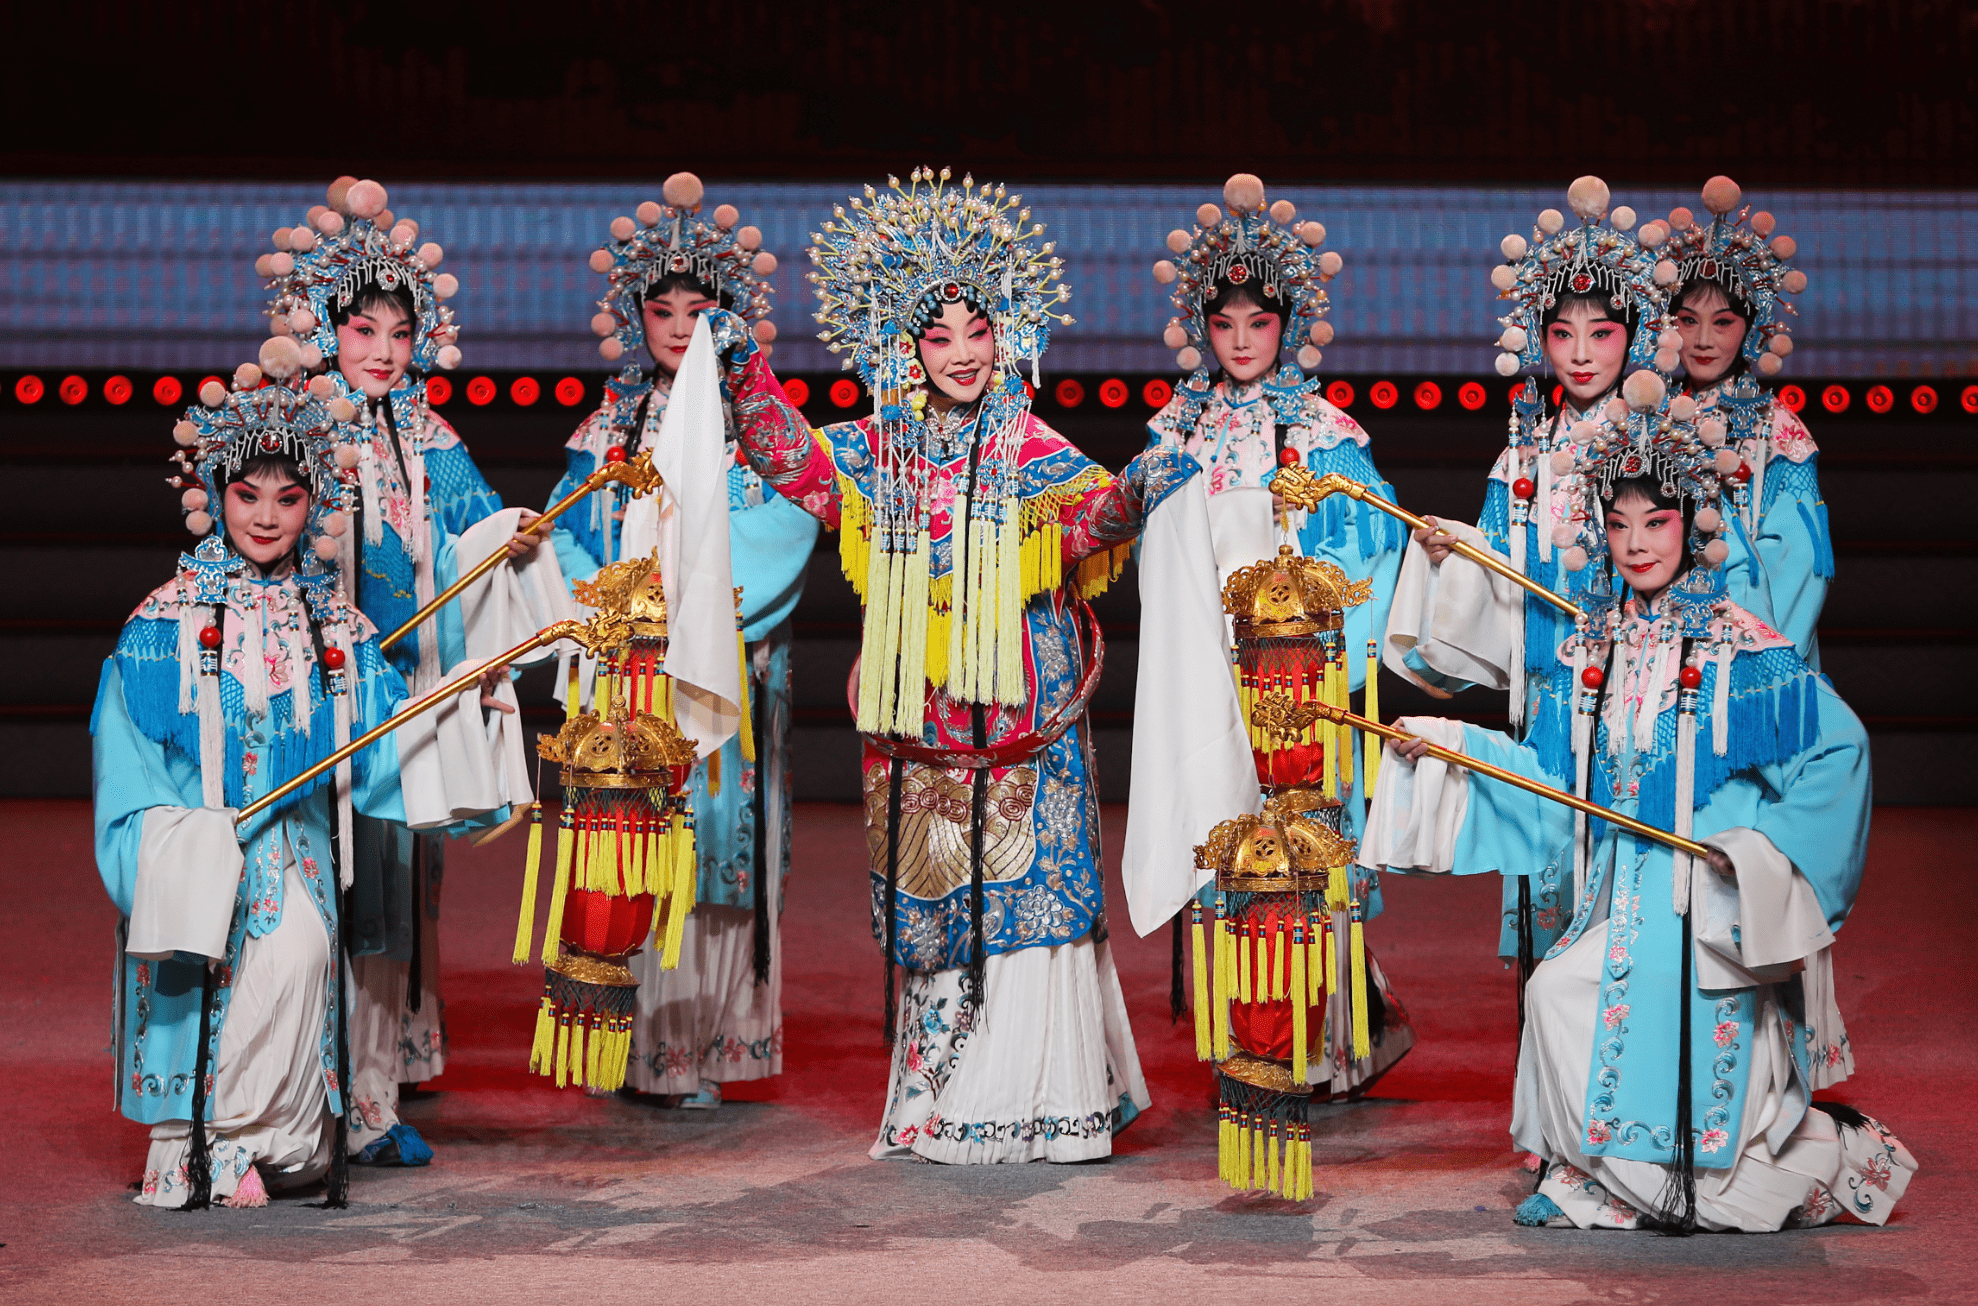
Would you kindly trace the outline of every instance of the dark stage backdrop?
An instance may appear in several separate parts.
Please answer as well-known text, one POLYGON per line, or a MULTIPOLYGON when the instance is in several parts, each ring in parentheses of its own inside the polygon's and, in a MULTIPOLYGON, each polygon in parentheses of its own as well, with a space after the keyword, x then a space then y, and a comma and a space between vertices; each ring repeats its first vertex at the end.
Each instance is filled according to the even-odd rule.
POLYGON ((1586 171, 1688 187, 1721 170, 1752 186, 1936 187, 1978 185, 1978 94, 1973 94, 1978 12, 1959 0, 1631 0, 1627 3, 1436 4, 1413 0, 1295 0, 1227 8, 1186 0, 1099 0, 898 6, 849 0, 634 3, 605 0, 253 3, 7 5, 0 21, 9 74, 0 81, 0 175, 257 178, 332 175, 575 178, 650 177, 687 165, 735 178, 786 179, 879 175, 925 163, 1037 179, 1138 181, 1217 178, 1244 167, 1276 181, 1563 181, 1586 171))

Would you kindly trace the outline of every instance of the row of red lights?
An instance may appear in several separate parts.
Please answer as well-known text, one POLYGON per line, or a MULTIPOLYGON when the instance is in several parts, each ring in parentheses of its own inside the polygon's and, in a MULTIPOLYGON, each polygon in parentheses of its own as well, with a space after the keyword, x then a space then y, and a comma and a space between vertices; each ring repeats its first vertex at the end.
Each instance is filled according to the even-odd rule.
MULTIPOLYGON (((1125 380, 1113 376, 1096 386, 1098 403, 1109 409, 1119 409, 1129 402, 1133 390, 1125 380)), ((1051 393, 1060 408, 1077 409, 1088 399, 1085 383, 1069 376, 1056 382, 1051 393)), ((831 382, 827 397, 836 408, 848 409, 859 403, 864 389, 852 379, 843 376, 831 382)), ((1401 389, 1391 380, 1381 379, 1369 385, 1366 396, 1375 408, 1388 411, 1401 403, 1401 389)), ((542 385, 532 376, 520 376, 509 382, 508 397, 519 406, 533 406, 542 396, 542 385)), ((152 398, 163 407, 183 402, 187 388, 174 376, 160 376, 151 387, 152 398)), ((471 378, 464 386, 465 397, 476 406, 486 406, 499 396, 500 386, 486 375, 471 378)), ((1441 384, 1427 379, 1414 386, 1411 397, 1416 408, 1427 412, 1439 408, 1445 398, 1441 384)), ((1890 385, 1878 384, 1868 387, 1862 398, 1870 412, 1883 415, 1896 408, 1897 397, 1890 385)), ((585 401, 586 387, 581 379, 567 375, 556 382, 552 392, 561 405, 571 408, 585 401)), ((12 389, 16 401, 31 405, 42 401, 48 390, 39 375, 19 376, 12 389)), ((107 403, 120 406, 134 398, 135 386, 127 376, 114 375, 103 381, 102 394, 107 403)), ((1842 384, 1829 384, 1820 393, 1821 406, 1831 414, 1845 413, 1853 403, 1852 391, 1842 384)), ((1156 377, 1141 386, 1141 400, 1150 410, 1164 407, 1174 395, 1171 383, 1156 377)), ((88 397, 90 386, 84 377, 72 374, 61 379, 55 392, 65 404, 78 405, 88 397)), ((1457 387, 1456 402, 1467 411, 1483 408, 1489 396, 1482 382, 1466 381, 1457 387)), ((1359 395, 1353 383, 1341 378, 1326 385, 1326 399, 1341 410, 1353 407, 1359 395)), ((1940 404, 1937 390, 1928 384, 1915 386, 1909 393, 1910 407, 1919 414, 1932 414, 1940 404)), ((427 379, 427 401, 439 407, 451 402, 455 388, 450 378, 437 376, 427 379)), ((1803 410, 1809 398, 1801 386, 1789 384, 1778 389, 1779 401, 1795 413, 1803 410)), ((794 376, 781 382, 789 401, 801 407, 810 401, 810 385, 794 376)), ((1978 414, 1978 385, 1967 385, 1959 396, 1965 413, 1978 414)), ((195 394, 207 381, 222 380, 210 375, 191 388, 195 394)), ((1518 381, 1509 391, 1514 400, 1523 383, 1518 381)), ((1556 385, 1552 396, 1557 403, 1562 392, 1556 385)))

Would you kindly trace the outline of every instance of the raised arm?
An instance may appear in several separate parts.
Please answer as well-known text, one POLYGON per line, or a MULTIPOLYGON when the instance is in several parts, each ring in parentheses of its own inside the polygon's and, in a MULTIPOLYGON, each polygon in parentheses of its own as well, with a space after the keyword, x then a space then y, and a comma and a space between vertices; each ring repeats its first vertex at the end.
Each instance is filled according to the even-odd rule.
POLYGON ((706 314, 723 362, 723 371, 736 423, 738 443, 754 471, 782 497, 817 518, 828 529, 839 529, 842 503, 830 449, 820 432, 814 431, 783 390, 744 323, 727 311, 713 310, 706 314))
POLYGON ((1147 515, 1166 497, 1202 470, 1195 459, 1173 446, 1163 445, 1148 449, 1131 460, 1118 476, 1096 479, 1085 492, 1063 502, 1058 515, 1063 531, 1063 557, 1067 564, 1135 539, 1143 531, 1147 515))

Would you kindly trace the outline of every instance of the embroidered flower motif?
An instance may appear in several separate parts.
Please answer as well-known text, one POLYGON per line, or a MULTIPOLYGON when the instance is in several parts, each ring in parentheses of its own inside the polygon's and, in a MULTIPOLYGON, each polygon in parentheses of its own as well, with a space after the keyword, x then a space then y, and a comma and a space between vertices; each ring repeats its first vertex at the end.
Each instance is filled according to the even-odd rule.
POLYGON ((1730 1046, 1737 1039, 1740 1028, 1740 1023, 1736 1021, 1725 1021, 1719 1023, 1715 1028, 1713 1037, 1715 1045, 1721 1048, 1730 1046))
POLYGON ((1617 943, 1610 947, 1608 954, 1608 961, 1616 963, 1625 962, 1628 954, 1624 945, 1617 943))
POLYGON ((250 777, 256 775, 258 770, 258 754, 253 752, 244 752, 242 758, 242 768, 245 775, 250 777))
POLYGON ((1843 1048, 1837 1043, 1829 1043, 1825 1050, 1825 1057, 1826 1065, 1830 1067, 1839 1065, 1843 1056, 1843 1048))
POLYGON ((1616 1004, 1607 1007, 1603 1013, 1603 1021, 1606 1028, 1611 1030, 1619 1027, 1627 1018, 1631 1009, 1630 1004, 1616 1004))
POLYGON ((925 1061, 921 1045, 917 1039, 909 1043, 906 1052, 906 1064, 909 1071, 915 1073, 919 1073, 924 1069, 925 1061))
POLYGON ((1728 1143, 1728 1132, 1718 1127, 1703 1132, 1698 1141, 1698 1150, 1704 1153, 1715 1153, 1723 1149, 1728 1143))
POLYGON ((1612 1140, 1612 1128, 1607 1122, 1595 1120, 1589 1122, 1586 1132, 1587 1141, 1591 1145, 1604 1145, 1612 1140))
POLYGON ((1822 1222, 1837 1205, 1825 1188, 1815 1184, 1809 1191, 1803 1203, 1794 1213, 1798 1223, 1815 1224, 1822 1222))
POLYGON ((909 1125, 900 1130, 895 1139, 901 1146, 909 1146, 916 1141, 919 1136, 919 1130, 917 1126, 909 1125))
POLYGON ((1888 1155, 1885 1153, 1874 1157, 1857 1170, 1865 1183, 1882 1191, 1886 1192, 1892 1176, 1892 1166, 1888 1155))

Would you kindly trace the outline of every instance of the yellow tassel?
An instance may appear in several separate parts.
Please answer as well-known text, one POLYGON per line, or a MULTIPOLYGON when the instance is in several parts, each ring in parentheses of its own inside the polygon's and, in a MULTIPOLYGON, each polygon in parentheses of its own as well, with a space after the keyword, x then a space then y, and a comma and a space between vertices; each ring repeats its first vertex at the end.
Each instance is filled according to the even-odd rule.
MULTIPOLYGON (((953 618, 949 610, 930 599, 925 637, 925 675, 929 684, 944 688, 948 680, 950 631, 953 618)), ((951 581, 951 577, 945 576, 937 579, 942 582, 951 581)))
POLYGON ((1234 986, 1234 956, 1235 946, 1231 923, 1223 914, 1222 898, 1218 897, 1215 929, 1216 954, 1215 958, 1214 991, 1211 1008, 1214 1056, 1218 1061, 1228 1056, 1230 1041, 1228 1009, 1234 986))
POLYGON ((1025 702, 1022 649, 1024 588, 1021 572, 1019 500, 1012 495, 1003 501, 1002 521, 998 528, 999 573, 997 645, 997 702, 1017 707, 1025 702))
POLYGON ((1237 1122, 1237 1148, 1236 1181, 1235 1186, 1241 1189, 1251 1188, 1252 1152, 1252 1134, 1247 1117, 1239 1115, 1237 1122))
POLYGON ((751 702, 751 683, 750 662, 745 637, 738 623, 737 640, 741 688, 739 737, 741 756, 744 761, 752 763, 756 761, 753 724, 753 706, 751 702))
POLYGON ((542 815, 541 804, 539 800, 532 805, 525 865, 525 878, 512 959, 515 965, 527 963, 532 943, 536 902, 538 891, 542 841, 542 815))
POLYGON ((656 890, 648 885, 646 864, 644 859, 645 841, 642 815, 635 813, 627 819, 625 838, 627 870, 626 877, 626 894, 633 897, 656 890))
POLYGON ((1308 1068, 1308 989, 1306 960, 1307 954, 1303 923, 1294 924, 1292 935, 1290 977, 1291 999, 1293 1080, 1297 1083, 1306 1083, 1308 1068))
POLYGON ((603 1049, 604 1038, 603 1031, 594 1025, 590 1029, 587 1042, 585 1067, 586 1073, 585 1083, 595 1086, 599 1084, 600 1074, 600 1054, 603 1049))
POLYGON ((1343 864, 1328 868, 1327 893, 1327 906, 1334 910, 1343 910, 1348 906, 1349 888, 1349 876, 1348 867, 1343 864))
POLYGON ((1251 1133, 1251 1172, 1246 1188, 1255 1189, 1264 1187, 1266 1168, 1266 1139, 1263 1117, 1253 1117, 1251 1133))
POLYGON ((704 763, 704 773, 710 796, 718 796, 721 791, 723 779, 721 759, 723 753, 718 749, 708 755, 704 763))
POLYGON ((928 573, 931 555, 931 532, 924 527, 916 532, 914 550, 904 561, 903 621, 904 627, 903 645, 898 664, 898 686, 893 730, 900 735, 918 735, 925 709, 925 683, 929 630, 928 573))
MULTIPOLYGON (((1327 800, 1337 800, 1339 792, 1339 759, 1335 734, 1329 723, 1322 727, 1320 737, 1324 751, 1322 793, 1327 800)), ((1334 702, 1338 663, 1330 657, 1325 664, 1320 689, 1320 700, 1330 707, 1334 702)))
POLYGON ((1264 1187, 1268 1191, 1277 1192, 1282 1184, 1281 1176, 1278 1131, 1278 1121, 1271 1120, 1266 1144, 1268 1163, 1264 1187))
POLYGON ((887 582, 886 551, 876 546, 869 550, 866 586, 866 607, 862 634, 857 729, 862 733, 878 733, 881 696, 880 684, 882 653, 886 631, 891 619, 888 607, 891 596, 887 582))
POLYGON ((1298 1141, 1298 1189, 1297 1196, 1299 1200, 1309 1199, 1314 1193, 1309 1125, 1300 1129, 1300 1137, 1298 1141))
POLYGON ((1351 963, 1353 1038, 1353 1057, 1357 1062, 1370 1056, 1370 1030, 1368 1018, 1367 973, 1362 909, 1358 901, 1351 903, 1351 963))
POLYGON ((557 1026, 554 1073, 555 1087, 562 1088, 567 1086, 569 1079, 570 1025, 566 1019, 559 1016, 557 1026))
POLYGON ((600 886, 605 894, 610 897, 621 896, 619 857, 621 839, 618 820, 615 816, 607 819, 600 833, 603 852, 600 886))
POLYGON ((1272 945, 1272 997, 1273 1001, 1284 1000, 1287 994, 1286 919, 1280 915, 1274 922, 1272 945))
POLYGON ((566 717, 574 717, 579 714, 580 700, 580 670, 582 657, 579 653, 570 658, 566 695, 566 717))
POLYGON ((1307 951, 1308 1005, 1316 1008, 1324 991, 1323 943, 1319 912, 1310 912, 1307 919, 1306 946, 1307 951))
POLYGON ((550 1075, 553 1071, 555 1032, 555 1015, 553 1005, 546 995, 541 1000, 530 1053, 529 1070, 533 1074, 550 1075))
POLYGON ((586 1027, 581 1014, 570 1019, 569 1081, 578 1086, 582 1086, 588 1082, 585 1076, 587 1053, 586 1027))
MULTIPOLYGON (((1356 751, 1351 728, 1342 722, 1332 728, 1336 738, 1341 770, 1340 787, 1343 793, 1353 785, 1356 762, 1356 751)), ((1338 671, 1332 679, 1333 696, 1331 706, 1343 710, 1350 708, 1350 678, 1342 656, 1337 662, 1338 671)))
POLYGON ((574 838, 571 812, 567 806, 561 810, 557 846, 557 859, 552 887, 549 914, 546 922, 541 960, 547 965, 556 963, 560 953, 560 931, 571 873, 574 838))
POLYGON ((969 701, 993 701, 995 689, 994 659, 997 610, 996 604, 998 559, 995 547, 994 523, 987 520, 971 522, 971 569, 976 572, 976 582, 970 604, 969 701))
POLYGON ((967 497, 956 499, 952 510, 951 555, 949 629, 945 687, 950 698, 965 699, 968 668, 968 632, 975 554, 971 548, 964 554, 957 553, 955 545, 969 542, 970 524, 967 517, 967 497))
POLYGON ((1247 1005, 1253 1001, 1253 987, 1254 969, 1251 927, 1247 921, 1242 924, 1239 939, 1238 990, 1238 1000, 1247 1005))
MULTIPOLYGON (((1376 722, 1380 721, 1379 711, 1377 643, 1369 639, 1363 702, 1363 713, 1366 718, 1376 722)), ((1363 770, 1365 793, 1370 796, 1377 781, 1379 762, 1382 750, 1382 739, 1377 735, 1363 734, 1365 756, 1363 770)))
POLYGON ((1191 930, 1193 949, 1194 1022, 1198 1060, 1209 1060, 1212 1055, 1212 1024, 1210 1010, 1211 1002, 1202 907, 1199 900, 1191 903, 1191 930))
POLYGON ((877 685, 879 699, 877 717, 877 730, 888 733, 895 732, 900 661, 902 653, 901 636, 904 614, 905 559, 897 553, 889 552, 886 556, 885 580, 888 596, 886 607, 887 616, 882 633, 883 639, 878 645, 880 658, 877 685))
POLYGON ((1218 1177, 1227 1183, 1233 1179, 1233 1129, 1227 1105, 1218 1105, 1218 1132, 1217 1137, 1218 1177))

